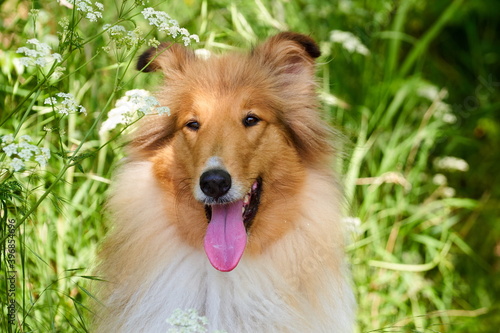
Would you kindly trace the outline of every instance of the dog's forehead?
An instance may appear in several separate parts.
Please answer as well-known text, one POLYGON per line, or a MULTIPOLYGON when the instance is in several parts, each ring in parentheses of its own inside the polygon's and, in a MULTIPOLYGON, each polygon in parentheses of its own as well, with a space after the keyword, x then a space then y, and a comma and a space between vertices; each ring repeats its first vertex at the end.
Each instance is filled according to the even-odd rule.
POLYGON ((222 94, 226 94, 250 86, 255 86, 258 82, 262 82, 266 78, 268 73, 263 73, 263 68, 257 64, 253 58, 244 54, 227 54, 212 57, 206 60, 200 59, 192 63, 186 70, 190 72, 186 77, 195 84, 204 90, 218 92, 222 94))
MULTIPOLYGON (((183 99, 185 103, 179 103, 179 109, 182 118, 194 118, 207 120, 213 118, 222 119, 219 117, 233 118, 240 121, 242 116, 251 111, 264 111, 272 117, 273 110, 278 108, 277 104, 282 104, 277 95, 270 93, 275 85, 275 80, 267 71, 259 66, 244 55, 232 55, 213 57, 207 60, 199 60, 187 69, 182 84, 173 86, 173 91, 178 88, 179 96, 187 97, 183 99)), ((188 119, 180 119, 183 121, 188 119)))
POLYGON ((206 120, 223 117, 226 121, 232 118, 239 118, 241 113, 249 108, 248 100, 244 94, 222 94, 217 91, 210 91, 195 95, 192 100, 192 107, 189 109, 189 113, 196 118, 206 120))

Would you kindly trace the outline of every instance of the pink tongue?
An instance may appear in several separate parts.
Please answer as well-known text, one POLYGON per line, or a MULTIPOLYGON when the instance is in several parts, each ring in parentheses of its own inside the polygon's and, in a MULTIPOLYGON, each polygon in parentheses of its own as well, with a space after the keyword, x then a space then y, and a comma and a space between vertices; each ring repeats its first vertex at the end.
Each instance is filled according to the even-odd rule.
POLYGON ((210 262, 217 270, 225 272, 233 270, 239 262, 245 248, 247 239, 245 226, 244 226, 242 214, 243 200, 224 205, 212 205, 212 216, 204 240, 204 248, 210 262))

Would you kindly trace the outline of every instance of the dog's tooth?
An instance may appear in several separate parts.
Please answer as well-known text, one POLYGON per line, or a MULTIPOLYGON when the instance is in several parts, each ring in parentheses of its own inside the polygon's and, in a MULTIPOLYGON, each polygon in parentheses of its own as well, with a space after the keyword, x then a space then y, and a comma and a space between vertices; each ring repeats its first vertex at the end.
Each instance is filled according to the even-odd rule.
POLYGON ((245 207, 242 207, 242 215, 243 215, 245 211, 245 207))
POLYGON ((247 205, 250 201, 250 195, 248 194, 246 195, 245 196, 243 202, 244 205, 247 205))

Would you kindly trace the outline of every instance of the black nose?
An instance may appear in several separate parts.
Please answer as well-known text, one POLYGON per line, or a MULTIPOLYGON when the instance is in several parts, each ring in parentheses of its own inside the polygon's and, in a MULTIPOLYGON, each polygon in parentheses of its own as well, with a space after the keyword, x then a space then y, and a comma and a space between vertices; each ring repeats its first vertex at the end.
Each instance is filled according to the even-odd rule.
POLYGON ((219 169, 212 169, 214 170, 209 170, 203 173, 200 178, 200 188, 206 195, 215 199, 219 198, 228 192, 231 187, 231 177, 229 173, 223 170, 219 169))

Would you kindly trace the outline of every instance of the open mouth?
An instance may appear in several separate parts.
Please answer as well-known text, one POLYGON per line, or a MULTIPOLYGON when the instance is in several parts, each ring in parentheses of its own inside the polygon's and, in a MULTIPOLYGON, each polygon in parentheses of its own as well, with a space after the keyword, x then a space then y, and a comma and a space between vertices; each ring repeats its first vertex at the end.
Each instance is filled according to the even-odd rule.
MULTIPOLYGON (((243 222, 247 230, 249 229, 257 213, 260 202, 260 198, 262 189, 262 180, 260 177, 255 180, 250 189, 243 199, 242 216, 243 222)), ((206 218, 210 222, 212 218, 212 205, 204 205, 206 218)))
POLYGON ((262 182, 259 177, 252 185, 250 190, 242 199, 227 203, 221 204, 206 205, 205 210, 209 223, 204 240, 204 248, 207 256, 213 267, 220 271, 227 272, 233 270, 238 264, 246 247, 248 230, 252 223, 257 213, 260 201, 262 182))

